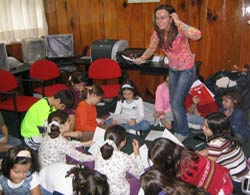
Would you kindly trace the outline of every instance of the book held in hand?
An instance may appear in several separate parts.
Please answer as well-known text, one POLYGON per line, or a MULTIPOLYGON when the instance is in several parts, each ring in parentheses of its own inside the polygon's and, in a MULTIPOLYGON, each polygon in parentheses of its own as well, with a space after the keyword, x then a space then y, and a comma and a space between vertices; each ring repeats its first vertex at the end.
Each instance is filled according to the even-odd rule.
POLYGON ((196 80, 191 87, 191 90, 190 88, 189 93, 193 96, 198 97, 200 100, 199 104, 201 105, 205 105, 211 103, 215 101, 214 99, 214 95, 200 80, 196 80))

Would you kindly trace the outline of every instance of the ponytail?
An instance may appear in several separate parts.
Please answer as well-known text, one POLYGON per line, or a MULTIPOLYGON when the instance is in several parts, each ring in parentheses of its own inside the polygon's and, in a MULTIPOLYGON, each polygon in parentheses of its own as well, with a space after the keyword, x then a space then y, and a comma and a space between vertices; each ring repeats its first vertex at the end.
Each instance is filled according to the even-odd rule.
POLYGON ((126 139, 126 131, 122 126, 118 125, 115 125, 108 128, 105 133, 105 141, 103 145, 100 149, 103 159, 107 160, 108 159, 113 155, 114 150, 118 150, 118 147, 121 143, 123 141, 126 139))
POLYGON ((49 114, 48 120, 46 125, 45 123, 46 130, 48 134, 52 139, 57 138, 60 134, 61 133, 60 128, 60 124, 64 124, 68 119, 68 115, 67 113, 60 110, 58 110, 49 114))
POLYGON ((106 143, 101 147, 100 151, 101 150, 102 155, 103 159, 107 160, 108 159, 112 156, 114 149, 112 146, 107 143, 106 143))

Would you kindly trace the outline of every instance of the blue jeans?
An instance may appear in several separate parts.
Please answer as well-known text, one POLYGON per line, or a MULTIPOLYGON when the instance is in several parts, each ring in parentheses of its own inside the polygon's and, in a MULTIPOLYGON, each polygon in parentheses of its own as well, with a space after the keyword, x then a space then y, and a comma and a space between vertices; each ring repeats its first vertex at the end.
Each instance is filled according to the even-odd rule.
MULTIPOLYGON (((150 127, 150 123, 146 120, 142 120, 142 121, 133 126, 129 126, 128 123, 120 124, 118 125, 120 125, 126 129, 126 130, 130 129, 139 130, 145 131, 149 129, 150 127)), ((113 119, 109 119, 105 121, 106 126, 107 125, 110 125, 111 124, 111 120, 113 119)))
MULTIPOLYGON (((194 114, 188 113, 186 113, 186 117, 187 117, 188 124, 192 124, 202 127, 204 122, 204 118, 200 116, 194 114)), ((173 122, 173 117, 172 112, 168 112, 164 117, 164 121, 171 123, 172 120, 173 122)))
MULTIPOLYGON (((22 145, 22 141, 19 139, 13 136, 9 135, 8 138, 8 144, 14 146, 22 145)), ((1 132, 0 134, 0 138, 3 138, 4 136, 1 132)))
POLYGON ((169 81, 170 97, 170 101, 171 109, 173 116, 173 128, 174 132, 175 132, 182 135, 187 136, 189 135, 189 132, 187 120, 186 113, 184 105, 184 100, 190 88, 194 81, 196 73, 196 68, 194 65, 193 68, 181 71, 169 70, 169 81))
POLYGON ((149 129, 150 127, 150 123, 148 122, 149 121, 143 120, 142 121, 133 126, 129 126, 128 123, 124 124, 119 124, 122 126, 127 130, 129 129, 140 130, 145 131, 149 129))
POLYGON ((204 118, 200 116, 194 114, 188 113, 186 114, 188 123, 189 123, 201 126, 202 127, 204 122, 204 118))

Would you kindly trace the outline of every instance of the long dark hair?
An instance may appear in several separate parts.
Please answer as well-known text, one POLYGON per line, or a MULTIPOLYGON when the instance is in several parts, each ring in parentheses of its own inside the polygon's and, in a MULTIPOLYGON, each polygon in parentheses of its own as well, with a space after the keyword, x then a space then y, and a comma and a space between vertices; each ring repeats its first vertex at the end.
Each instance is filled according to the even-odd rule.
POLYGON ((106 175, 102 174, 97 171, 91 169, 80 167, 72 167, 67 173, 65 177, 71 177, 72 175, 72 185, 74 194, 79 195, 109 195, 109 184, 108 184, 106 175))
POLYGON ((162 4, 155 8, 154 13, 153 22, 154 30, 156 31, 160 41, 160 47, 166 50, 171 50, 172 46, 172 44, 178 34, 178 29, 174 22, 175 21, 172 21, 170 27, 169 31, 167 35, 167 39, 165 42, 164 34, 165 36, 165 31, 159 29, 157 24, 156 21, 156 12, 159 10, 165 10, 170 14, 176 12, 176 10, 170 5, 166 4, 162 4))
POLYGON ((149 159, 151 159, 153 163, 153 167, 170 176, 174 177, 178 176, 179 172, 179 167, 181 166, 185 168, 186 169, 186 173, 189 174, 187 172, 189 168, 196 168, 192 166, 196 166, 191 162, 197 163, 199 160, 199 155, 189 148, 183 147, 165 138, 159 138, 155 140, 154 141, 150 147, 149 146, 148 155, 149 159))
MULTIPOLYGON (((104 137, 106 141, 108 139, 113 141, 116 145, 118 147, 121 143, 123 141, 126 139, 126 131, 122 126, 118 125, 114 125, 107 128, 104 137)), ((110 144, 107 143, 103 145, 100 150, 101 150, 102 155, 103 159, 107 160, 108 159, 112 156, 114 149, 110 144)))
POLYGON ((210 141, 217 138, 221 137, 229 141, 230 141, 232 149, 233 148, 240 146, 240 143, 237 137, 231 127, 231 125, 228 117, 224 115, 224 114, 220 112, 215 112, 217 113, 211 113, 206 116, 205 119, 207 122, 208 127, 213 133, 213 134, 209 139, 210 141))
POLYGON ((160 193, 161 192, 165 192, 162 194, 171 195, 205 195, 205 192, 197 187, 187 183, 178 180, 172 177, 170 177, 155 169, 151 169, 144 173, 140 178, 141 187, 143 188, 144 192, 145 195, 156 195, 160 193))

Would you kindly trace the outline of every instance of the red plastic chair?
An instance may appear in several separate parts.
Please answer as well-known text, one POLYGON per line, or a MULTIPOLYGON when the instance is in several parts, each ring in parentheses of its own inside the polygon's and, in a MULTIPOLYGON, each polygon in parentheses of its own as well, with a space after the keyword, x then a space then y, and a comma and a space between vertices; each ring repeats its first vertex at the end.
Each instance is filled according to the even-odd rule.
POLYGON ((60 71, 57 65, 53 62, 45 59, 46 60, 39 60, 35 62, 31 65, 30 72, 30 78, 34 81, 38 83, 39 83, 39 85, 34 87, 33 91, 43 96, 43 97, 47 97, 55 95, 58 91, 63 90, 68 88, 66 84, 58 83, 57 84, 57 80, 60 76, 60 71))
POLYGON ((118 96, 121 85, 120 86, 119 79, 122 77, 120 65, 115 61, 111 59, 106 58, 102 58, 94 61, 90 66, 88 72, 88 76, 90 79, 102 81, 102 85, 101 83, 100 86, 103 90, 104 94, 103 98, 114 98, 118 96))
POLYGON ((12 74, 6 70, 0 69, 0 110, 9 111, 15 112, 17 114, 18 124, 18 128, 20 124, 20 118, 19 113, 24 112, 26 112, 35 102, 39 100, 38 98, 31 96, 26 96, 18 95, 17 90, 19 86, 16 77, 12 74))

